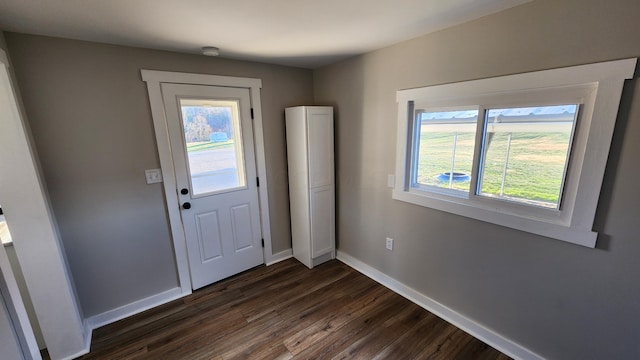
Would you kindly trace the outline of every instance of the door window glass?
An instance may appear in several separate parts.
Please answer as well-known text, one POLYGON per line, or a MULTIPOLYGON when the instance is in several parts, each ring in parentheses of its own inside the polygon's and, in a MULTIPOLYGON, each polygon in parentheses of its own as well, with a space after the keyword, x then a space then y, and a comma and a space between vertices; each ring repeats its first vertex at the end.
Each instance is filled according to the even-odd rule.
POLYGON ((221 192, 246 187, 246 181, 240 120, 238 101, 203 99, 180 99, 181 114, 185 140, 189 177, 193 196, 197 196, 217 192, 221 192))

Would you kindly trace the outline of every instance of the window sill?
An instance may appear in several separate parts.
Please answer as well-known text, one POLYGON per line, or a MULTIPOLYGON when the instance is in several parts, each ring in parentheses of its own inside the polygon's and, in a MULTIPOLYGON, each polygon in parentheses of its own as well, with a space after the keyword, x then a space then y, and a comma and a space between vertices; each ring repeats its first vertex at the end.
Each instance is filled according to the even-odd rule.
POLYGON ((544 219, 507 213, 502 211, 498 211, 497 208, 490 209, 488 205, 479 203, 466 203, 455 198, 441 199, 425 195, 422 195, 411 192, 399 191, 394 189, 392 193, 392 198, 398 200, 470 218, 503 226, 551 238, 565 241, 571 243, 587 247, 594 248, 596 243, 598 233, 588 229, 571 228, 570 226, 563 225, 559 217, 556 221, 549 219, 544 219))

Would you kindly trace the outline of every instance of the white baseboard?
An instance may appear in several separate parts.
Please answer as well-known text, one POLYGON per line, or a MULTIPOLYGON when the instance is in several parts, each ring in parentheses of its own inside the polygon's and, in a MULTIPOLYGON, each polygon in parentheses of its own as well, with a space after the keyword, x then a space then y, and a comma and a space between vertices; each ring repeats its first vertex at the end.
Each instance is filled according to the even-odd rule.
POLYGON ((83 326, 84 330, 83 335, 84 333, 85 348, 83 349, 87 352, 84 354, 89 353, 91 344, 93 329, 89 324, 89 322, 85 319, 83 322, 83 326))
POLYGON ((100 327, 139 313, 152 308, 169 302, 185 296, 180 286, 166 291, 122 306, 97 315, 92 316, 87 319, 88 326, 92 330, 100 327))
POLYGON ((426 296, 353 257, 343 252, 337 251, 337 259, 386 287, 457 327, 514 359, 540 360, 544 358, 503 336, 498 334, 449 308, 426 296))
POLYGON ((189 294, 184 293, 180 287, 177 287, 166 291, 128 304, 85 319, 83 323, 84 327, 84 337, 85 342, 84 349, 77 353, 64 358, 63 360, 71 360, 90 352, 90 349, 93 330, 105 325, 109 324, 152 308, 169 302, 189 294))
MULTIPOLYGON (((89 353, 92 335, 93 330, 133 315, 140 313, 144 311, 180 298, 189 294, 191 292, 185 292, 179 286, 161 293, 142 299, 85 319, 84 323, 85 329, 85 340, 86 342, 85 349, 67 359, 72 359, 80 356, 89 353)), ((289 249, 273 255, 266 264, 268 266, 292 257, 292 250, 289 249)))
POLYGON ((76 353, 62 358, 61 360, 72 360, 77 358, 90 352, 90 349, 93 329, 91 328, 87 319, 83 320, 83 327, 84 345, 83 349, 76 353))
POLYGON ((281 252, 274 254, 267 260, 266 265, 267 266, 269 266, 279 262, 290 258, 293 257, 292 249, 288 249, 281 252))

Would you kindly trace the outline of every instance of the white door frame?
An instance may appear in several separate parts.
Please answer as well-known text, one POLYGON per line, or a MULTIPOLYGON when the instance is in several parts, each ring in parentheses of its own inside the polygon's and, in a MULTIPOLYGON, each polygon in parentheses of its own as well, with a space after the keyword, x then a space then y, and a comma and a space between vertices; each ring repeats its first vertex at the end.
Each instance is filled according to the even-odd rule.
POLYGON ((170 83, 245 88, 249 89, 253 116, 253 124, 257 173, 260 185, 258 191, 262 237, 264 241, 263 255, 266 264, 273 263, 270 223, 267 180, 260 92, 262 85, 262 79, 161 71, 141 69, 142 79, 147 85, 159 156, 162 173, 165 196, 175 254, 180 286, 184 295, 191 293, 191 281, 186 246, 186 241, 182 224, 177 193, 176 174, 172 158, 168 132, 168 125, 163 102, 161 88, 161 83, 170 83))

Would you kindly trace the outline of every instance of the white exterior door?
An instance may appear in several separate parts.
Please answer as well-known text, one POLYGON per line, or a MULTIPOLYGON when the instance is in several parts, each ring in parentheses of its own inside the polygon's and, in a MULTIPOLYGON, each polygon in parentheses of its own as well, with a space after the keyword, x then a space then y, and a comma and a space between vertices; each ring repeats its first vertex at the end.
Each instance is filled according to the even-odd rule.
POLYGON ((161 84, 176 179, 177 191, 187 248, 192 287, 196 289, 263 263, 257 182, 249 90, 244 88, 223 87, 199 85, 171 84, 161 84))

